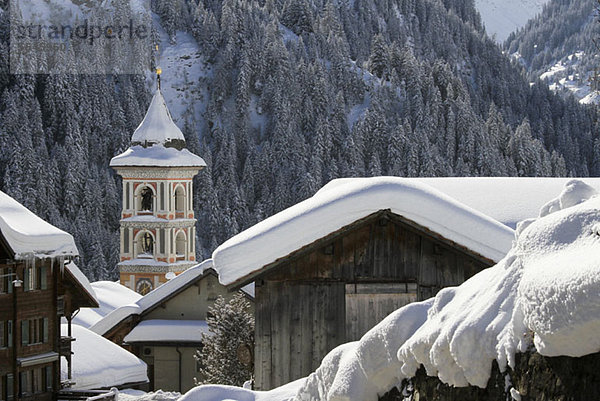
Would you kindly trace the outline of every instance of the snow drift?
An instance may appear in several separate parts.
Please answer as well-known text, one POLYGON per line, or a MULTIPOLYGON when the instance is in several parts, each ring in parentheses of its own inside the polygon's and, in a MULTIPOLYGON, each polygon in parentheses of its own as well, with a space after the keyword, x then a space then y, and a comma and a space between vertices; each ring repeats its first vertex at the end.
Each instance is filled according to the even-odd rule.
POLYGON ((405 306, 393 313, 367 333, 360 341, 343 345, 335 349, 325 358, 317 371, 311 374, 296 396, 296 400, 375 400, 405 378, 413 377, 420 364, 424 365, 429 375, 438 376, 443 382, 456 386, 472 385, 485 387, 490 376, 493 359, 497 360, 501 370, 513 365, 515 352, 524 352, 533 343, 540 354, 548 356, 564 355, 577 357, 600 351, 600 301, 597 296, 600 285, 600 199, 593 188, 578 180, 568 181, 561 195, 542 208, 540 217, 519 227, 520 234, 509 254, 496 265, 477 274, 460 286, 441 290, 436 297, 424 302, 405 306))

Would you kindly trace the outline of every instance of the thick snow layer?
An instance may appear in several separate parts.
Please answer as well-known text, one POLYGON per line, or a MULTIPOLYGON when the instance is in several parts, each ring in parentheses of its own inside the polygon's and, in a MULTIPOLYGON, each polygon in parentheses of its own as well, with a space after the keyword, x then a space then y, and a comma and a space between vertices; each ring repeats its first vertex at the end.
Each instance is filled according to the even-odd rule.
POLYGON ((543 5, 549 0, 475 0, 475 6, 481 15, 483 23, 489 36, 496 35, 496 39, 500 42, 506 41, 510 33, 524 26, 529 20, 542 11, 543 5))
MULTIPOLYGON (((108 388, 125 384, 148 381, 146 373, 147 368, 146 364, 134 355, 119 346, 79 325, 72 325, 72 337, 76 338, 72 345, 73 356, 72 363, 72 379, 75 383, 73 389, 89 389, 108 388)), ((67 367, 66 360, 61 358, 61 377, 64 381, 67 377, 67 367)), ((61 334, 66 337, 68 328, 67 324, 61 324, 61 334)))
POLYGON ((238 387, 221 385, 205 385, 196 387, 187 392, 179 401, 247 401, 291 401, 298 390, 304 383, 305 379, 303 378, 269 391, 254 391, 238 387))
POLYGON ((514 246, 505 258, 496 265, 477 274, 460 286, 442 289, 436 297, 419 304, 410 304, 393 313, 367 333, 360 341, 340 346, 325 357, 319 369, 308 377, 305 386, 298 391, 297 400, 377 400, 377 395, 387 392, 404 378, 412 378, 420 364, 424 365, 429 375, 438 376, 443 382, 456 386, 474 385, 485 387, 489 378, 493 360, 497 360, 501 369, 514 364, 514 353, 525 351, 533 343, 540 354, 548 356, 565 355, 577 357, 600 351, 600 309, 597 295, 600 287, 600 222, 600 197, 595 195, 594 189, 576 180, 568 182, 561 194, 541 210, 542 216, 523 228, 514 246))
POLYGON ((165 341, 188 342, 201 342, 202 338, 202 334, 208 334, 208 324, 203 320, 158 320, 146 320, 141 322, 125 336, 124 341, 129 343, 142 342, 158 342, 165 341))
MULTIPOLYGON (((431 186, 464 204, 485 214, 514 229, 519 221, 537 217, 540 209, 544 204, 554 198, 571 178, 556 178, 538 177, 534 178, 520 177, 445 177, 441 178, 410 178, 431 186)), ((585 178, 585 182, 600 191, 600 178, 585 178)))
POLYGON ((377 177, 339 180, 335 185, 325 187, 312 197, 285 210, 263 221, 233 237, 217 248, 213 254, 214 265, 219 274, 221 283, 228 285, 239 281, 268 264, 345 226, 382 209, 388 209, 486 257, 496 261, 501 259, 510 248, 514 235, 513 230, 493 219, 457 201, 429 186, 418 181, 395 177, 377 177))
POLYGON ((30 211, 11 197, 0 191, 0 231, 14 253, 17 260, 26 259, 32 257, 44 258, 66 256, 75 256, 79 254, 75 245, 73 237, 69 234, 48 223, 30 211))
POLYGON ((174 278, 159 286, 149 293, 139 299, 134 303, 120 307, 114 310, 89 328, 97 334, 103 335, 120 322, 131 315, 139 314, 161 302, 172 293, 177 291, 203 274, 205 270, 214 267, 211 258, 201 263, 186 270, 174 278))
POLYGON ((171 147, 165 147, 161 144, 145 148, 139 145, 131 147, 121 154, 112 158, 110 165, 111 167, 138 166, 177 167, 202 167, 206 166, 205 161, 200 157, 192 153, 186 149, 178 150, 171 147))
POLYGON ((79 312, 73 319, 73 323, 89 328, 108 314, 119 307, 133 303, 142 298, 140 294, 124 286, 117 282, 107 281, 98 281, 91 284, 99 304, 99 308, 81 308, 79 312))
POLYGON ((183 134, 173 121, 160 90, 156 90, 150 105, 143 120, 134 132, 131 139, 132 143, 149 144, 164 144, 173 140, 185 141, 183 134))

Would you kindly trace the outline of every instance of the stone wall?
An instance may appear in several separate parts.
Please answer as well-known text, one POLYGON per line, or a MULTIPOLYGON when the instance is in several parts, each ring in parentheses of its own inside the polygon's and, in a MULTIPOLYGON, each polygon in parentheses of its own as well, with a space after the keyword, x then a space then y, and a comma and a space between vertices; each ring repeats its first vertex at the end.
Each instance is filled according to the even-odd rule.
POLYGON ((505 401, 514 399, 524 401, 587 401, 600 400, 600 353, 594 354, 579 358, 563 357, 544 357, 535 352, 517 354, 515 369, 508 369, 505 373, 500 372, 494 361, 491 377, 486 388, 482 389, 477 387, 455 388, 444 384, 436 377, 427 376, 424 368, 419 369, 415 377, 410 381, 403 382, 402 390, 395 389, 379 399, 382 401, 397 401, 401 400, 428 401, 505 401), (511 398, 510 391, 511 387, 515 396, 511 398), (518 391, 517 395, 514 390, 518 391))

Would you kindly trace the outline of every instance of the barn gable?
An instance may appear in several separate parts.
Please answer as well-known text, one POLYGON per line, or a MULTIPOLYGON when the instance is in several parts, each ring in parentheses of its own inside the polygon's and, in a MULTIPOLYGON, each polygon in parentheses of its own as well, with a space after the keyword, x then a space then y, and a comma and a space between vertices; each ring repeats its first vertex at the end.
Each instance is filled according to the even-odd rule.
POLYGON ((255 372, 257 389, 270 389, 306 375, 318 367, 322 359, 330 350, 343 343, 356 340, 393 311, 409 303, 429 298, 443 287, 458 285, 479 271, 494 264, 494 262, 410 220, 386 210, 380 210, 308 245, 268 266, 256 277, 256 345, 255 372))

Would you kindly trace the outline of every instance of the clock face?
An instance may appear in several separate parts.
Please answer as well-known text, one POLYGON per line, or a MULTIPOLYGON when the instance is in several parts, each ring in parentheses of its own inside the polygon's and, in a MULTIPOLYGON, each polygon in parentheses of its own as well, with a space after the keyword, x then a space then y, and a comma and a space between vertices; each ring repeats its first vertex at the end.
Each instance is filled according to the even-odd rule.
POLYGON ((142 295, 145 295, 150 292, 153 288, 152 282, 150 279, 146 278, 142 278, 137 281, 136 286, 136 292, 137 292, 142 295))

